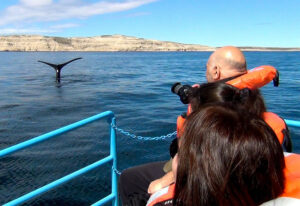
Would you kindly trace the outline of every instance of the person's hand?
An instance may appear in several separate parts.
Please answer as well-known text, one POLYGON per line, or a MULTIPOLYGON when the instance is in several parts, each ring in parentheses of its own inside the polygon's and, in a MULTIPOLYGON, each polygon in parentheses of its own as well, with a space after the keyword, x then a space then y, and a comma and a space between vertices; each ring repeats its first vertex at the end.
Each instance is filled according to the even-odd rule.
POLYGON ((163 188, 162 184, 161 179, 157 179, 153 181, 149 184, 148 191, 149 194, 152 194, 163 188))
POLYGON ((153 181, 149 184, 148 191, 149 194, 152 194, 163 188, 168 186, 173 183, 174 183, 174 176, 172 171, 171 171, 167 173, 162 177, 153 181))

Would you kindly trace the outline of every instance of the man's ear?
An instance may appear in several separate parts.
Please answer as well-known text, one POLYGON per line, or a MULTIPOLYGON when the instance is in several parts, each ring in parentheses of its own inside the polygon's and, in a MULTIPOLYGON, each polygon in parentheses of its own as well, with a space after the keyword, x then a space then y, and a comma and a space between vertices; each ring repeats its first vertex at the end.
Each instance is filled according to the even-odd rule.
POLYGON ((216 65, 213 69, 213 77, 214 81, 216 81, 220 79, 221 73, 221 69, 219 65, 216 65))

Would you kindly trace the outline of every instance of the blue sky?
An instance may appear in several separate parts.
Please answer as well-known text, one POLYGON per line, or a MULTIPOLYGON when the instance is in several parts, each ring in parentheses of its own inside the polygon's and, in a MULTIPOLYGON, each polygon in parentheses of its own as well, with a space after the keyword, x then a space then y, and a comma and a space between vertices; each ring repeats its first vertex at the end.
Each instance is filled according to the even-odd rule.
POLYGON ((37 34, 51 36, 73 37, 84 36, 93 36, 119 34, 143 38, 214 46, 222 46, 226 45, 245 46, 290 47, 300 47, 300 0, 218 0, 125 0, 8 0, 0 3, 0 35, 21 34, 37 34))

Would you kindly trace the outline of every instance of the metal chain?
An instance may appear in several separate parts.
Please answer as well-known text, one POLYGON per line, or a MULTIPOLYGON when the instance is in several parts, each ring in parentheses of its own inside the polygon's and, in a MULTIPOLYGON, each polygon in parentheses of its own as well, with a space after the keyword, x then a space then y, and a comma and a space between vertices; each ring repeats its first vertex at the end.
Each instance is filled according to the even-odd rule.
POLYGON ((126 136, 128 136, 134 139, 142 140, 147 141, 154 141, 163 140, 167 138, 171 138, 171 137, 176 135, 177 133, 177 131, 175 131, 166 135, 164 135, 156 137, 148 137, 138 136, 134 134, 132 134, 122 129, 117 127, 117 126, 112 123, 111 126, 115 129, 122 134, 126 136))
MULTIPOLYGON (((120 128, 118 128, 112 121, 111 125, 115 130, 126 136, 131 137, 131 138, 140 140, 151 141, 156 140, 154 141, 163 140, 167 138, 171 138, 171 137, 176 135, 177 133, 177 131, 175 131, 166 135, 159 136, 157 137, 148 137, 138 136, 134 134, 132 134, 120 128)), ((113 167, 112 168, 112 169, 116 174, 121 175, 121 172, 117 169, 113 167)))

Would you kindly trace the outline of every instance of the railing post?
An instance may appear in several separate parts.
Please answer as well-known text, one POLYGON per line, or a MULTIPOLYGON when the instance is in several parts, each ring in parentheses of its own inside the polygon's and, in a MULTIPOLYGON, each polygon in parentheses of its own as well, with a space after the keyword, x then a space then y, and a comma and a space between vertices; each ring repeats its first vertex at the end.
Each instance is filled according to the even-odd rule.
POLYGON ((117 169, 117 160, 116 143, 116 134, 115 129, 111 126, 114 125, 115 125, 115 117, 112 117, 111 120, 110 128, 111 138, 110 153, 113 158, 113 166, 111 170, 112 176, 111 174, 112 180, 112 184, 111 189, 112 187, 112 193, 115 197, 112 205, 117 206, 118 206, 118 182, 117 175, 114 169, 117 169))

